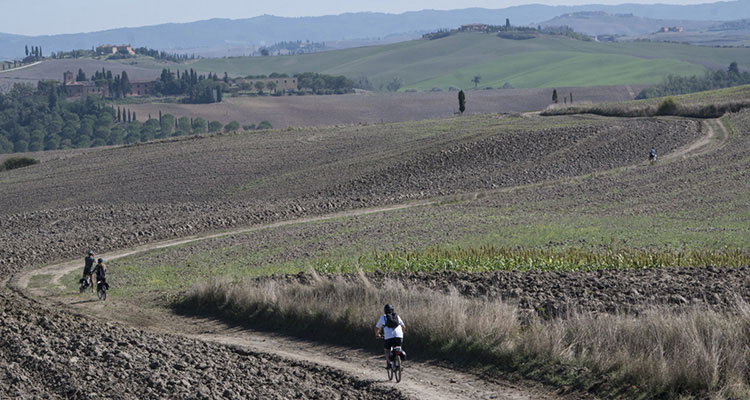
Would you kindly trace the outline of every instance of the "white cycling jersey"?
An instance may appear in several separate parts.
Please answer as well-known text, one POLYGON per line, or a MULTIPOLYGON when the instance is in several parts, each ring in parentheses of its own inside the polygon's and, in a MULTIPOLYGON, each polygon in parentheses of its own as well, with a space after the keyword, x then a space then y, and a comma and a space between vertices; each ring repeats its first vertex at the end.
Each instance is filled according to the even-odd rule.
POLYGON ((376 325, 377 329, 383 328, 383 335, 386 340, 394 338, 403 338, 403 331, 402 327, 405 325, 399 315, 398 318, 399 326, 395 328, 390 328, 386 326, 385 327, 386 319, 385 315, 382 315, 378 321, 376 325))

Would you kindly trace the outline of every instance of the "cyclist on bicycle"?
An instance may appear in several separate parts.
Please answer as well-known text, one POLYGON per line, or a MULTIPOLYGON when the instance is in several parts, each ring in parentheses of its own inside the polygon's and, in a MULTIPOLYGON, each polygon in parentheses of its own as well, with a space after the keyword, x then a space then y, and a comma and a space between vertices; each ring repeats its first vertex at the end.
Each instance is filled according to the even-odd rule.
POLYGON ((652 162, 656 161, 657 155, 656 151, 654 147, 651 147, 649 154, 649 160, 652 162))
POLYGON ((101 258, 99 258, 95 267, 94 271, 96 275, 96 281, 98 285, 100 281, 103 285, 106 285, 108 286, 106 282, 106 272, 107 266, 102 262, 105 261, 101 258))
POLYGON ((390 357, 390 352, 392 347, 398 346, 402 345, 405 326, 401 318, 396 314, 392 305, 386 304, 384 307, 384 315, 380 316, 375 328, 376 338, 384 338, 384 350, 386 361, 386 369, 391 368, 390 357), (383 332, 381 335, 381 327, 383 332))
POLYGON ((83 272, 83 279, 87 279, 90 284, 91 288, 91 293, 95 289, 93 288, 94 284, 91 279, 93 271, 94 263, 95 259, 94 257, 95 253, 89 249, 87 257, 85 257, 85 264, 83 272))

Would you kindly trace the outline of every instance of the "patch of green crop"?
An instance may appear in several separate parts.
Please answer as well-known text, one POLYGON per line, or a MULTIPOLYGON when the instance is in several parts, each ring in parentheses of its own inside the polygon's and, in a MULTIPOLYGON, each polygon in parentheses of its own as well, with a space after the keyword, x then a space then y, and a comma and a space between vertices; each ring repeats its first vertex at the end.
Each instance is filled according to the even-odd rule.
POLYGON ((595 250, 576 248, 568 248, 564 250, 529 248, 506 248, 490 246, 484 246, 476 248, 430 248, 416 251, 376 252, 371 255, 360 257, 356 265, 322 261, 313 266, 316 271, 324 273, 353 273, 360 269, 366 272, 374 271, 395 272, 426 272, 449 271, 473 272, 506 271, 587 271, 603 269, 632 269, 719 265, 724 266, 739 266, 750 265, 750 252, 737 249, 708 250, 658 251, 632 249, 628 248, 595 250))

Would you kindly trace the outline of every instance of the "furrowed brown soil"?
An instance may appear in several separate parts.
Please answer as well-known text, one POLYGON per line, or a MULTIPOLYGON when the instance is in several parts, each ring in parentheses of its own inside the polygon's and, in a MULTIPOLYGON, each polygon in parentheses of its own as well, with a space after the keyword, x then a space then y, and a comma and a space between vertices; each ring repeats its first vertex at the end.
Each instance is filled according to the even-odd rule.
POLYGON ((508 119, 486 116, 393 125, 342 128, 326 130, 273 131, 257 134, 232 134, 101 150, 62 160, 54 160, 26 168, 4 172, 0 177, 4 218, 0 222, 5 247, 0 250, 0 264, 5 270, 83 253, 90 247, 109 250, 172 237, 185 236, 208 230, 262 223, 361 207, 398 203, 411 199, 545 182, 550 179, 607 170, 642 159, 642 148, 655 141, 667 153, 695 140, 702 132, 696 121, 647 119, 634 121, 578 118, 544 119, 550 128, 535 129, 531 118, 508 119), (522 168, 508 168, 517 159, 522 168))
MULTIPOLYGON (((512 201, 530 209, 566 195, 581 200, 581 206, 556 205, 577 214, 597 204, 612 204, 613 188, 634 193, 634 199, 624 195, 614 214, 669 207, 670 201, 695 201, 700 192, 669 189, 651 202, 655 187, 647 184, 656 178, 672 184, 692 184, 692 172, 705 179, 725 175, 710 167, 715 154, 692 150, 669 162, 650 168, 640 162, 651 141, 658 143, 661 154, 679 153, 707 133, 698 121, 662 119, 627 120, 572 118, 516 118, 511 122, 493 115, 431 122, 315 130, 275 131, 249 135, 223 135, 120 148, 103 149, 0 174, 2 214, 0 224, 4 246, 0 251, 0 268, 5 275, 42 263, 78 257, 91 247, 103 252, 176 237, 378 205, 402 203, 406 199, 427 199, 437 194, 492 194, 469 203, 451 205, 450 213, 473 207, 497 207, 512 201), (432 168, 451 178, 435 189, 436 175, 432 168), (507 160, 518 160, 525 168, 508 168, 507 160), (390 179, 390 185, 376 185, 380 179, 390 179)), ((176 396, 235 397, 395 397, 389 389, 332 369, 218 345, 92 321, 77 323, 79 315, 30 300, 4 289, 1 356, 5 364, 2 390, 22 396, 88 397, 86 390, 102 393, 100 389, 82 388, 72 377, 84 371, 96 382, 104 369, 124 398, 163 396, 177 389, 176 396), (278 372, 279 379, 261 375, 263 364, 278 372), (86 357, 71 357, 81 348, 92 348, 86 357)), ((735 168, 729 177, 746 175, 746 117, 735 124, 742 133, 737 146, 728 147, 720 165, 735 168)), ((729 179, 714 179, 722 188, 711 193, 709 182, 698 184, 712 205, 731 192, 729 179)), ((437 275, 425 278, 425 285, 448 283, 469 287, 473 275, 442 278, 437 275)), ((586 281, 585 276, 565 280, 573 285, 586 281)), ((399 226, 381 225, 381 236, 399 226)), ((485 284, 502 296, 505 287, 485 284)), ((564 299, 550 286, 550 297, 564 299)), ((746 193, 747 187, 735 184, 734 190, 746 193)), ((574 293, 569 286, 558 291, 566 295, 574 293)), ((592 310, 599 304, 605 300, 592 298, 592 310)), ((537 282, 554 282, 554 274, 537 282)), ((433 214, 439 219, 442 208, 433 214)))
MULTIPOLYGON (((275 128, 361 124, 371 124, 387 122, 397 122, 449 117, 458 112, 457 92, 381 93, 366 93, 323 96, 243 97, 225 97, 222 103, 205 105, 175 104, 136 104, 126 106, 136 112, 139 119, 145 121, 149 115, 156 116, 160 111, 177 116, 201 117, 207 120, 216 120, 226 124, 231 121, 238 121, 241 125, 256 124, 267 119, 275 128)), ((467 114, 524 112, 542 109, 549 105, 552 93, 552 88, 533 89, 473 90, 467 92, 467 114)), ((631 92, 633 87, 619 86, 557 88, 559 93, 574 93, 576 100, 586 103, 632 100, 635 95, 631 92)), ((636 94, 643 87, 636 87, 636 94)))

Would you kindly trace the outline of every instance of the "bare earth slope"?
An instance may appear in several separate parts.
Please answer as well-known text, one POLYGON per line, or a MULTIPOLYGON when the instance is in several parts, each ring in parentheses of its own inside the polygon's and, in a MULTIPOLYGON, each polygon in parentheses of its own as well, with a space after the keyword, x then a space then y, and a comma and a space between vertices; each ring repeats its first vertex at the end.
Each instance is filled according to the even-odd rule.
MULTIPOLYGON (((2 214, 0 224, 4 246, 0 251, 0 269, 5 275, 36 264, 78 256, 91 246, 108 251, 200 232, 262 223, 372 205, 397 203, 406 198, 419 199, 437 194, 487 190, 498 186, 539 183, 568 176, 600 172, 627 166, 640 160, 637 149, 644 140, 656 140, 667 153, 684 147, 704 134, 698 121, 645 119, 637 122, 608 119, 544 118, 542 134, 522 117, 509 122, 495 116, 481 116, 467 124, 467 119, 368 127, 264 133, 257 135, 225 135, 96 151, 83 157, 58 160, 0 174, 2 214), (449 179, 436 193, 431 172, 408 160, 445 160, 444 172, 460 177, 478 176, 477 180, 449 179), (510 159, 525 151, 528 168, 502 169, 502 161, 510 159), (391 185, 372 187, 378 176, 396 177, 391 185), (395 185, 401 188, 396 195, 389 190, 395 185), (537 134, 539 141, 523 142, 537 134)), ((91 397, 86 392, 104 390, 85 387, 74 378, 84 371, 93 380, 106 379, 100 371, 107 370, 122 399, 176 393, 204 397, 350 397, 373 398, 398 396, 386 389, 331 369, 230 348, 86 320, 76 314, 41 305, 9 290, 3 290, 0 353, 4 392, 27 396, 91 397)))
POLYGON ((590 173, 622 166, 641 159, 639 148, 655 142, 667 153, 699 137, 701 126, 695 121, 654 119, 630 121, 580 118, 547 118, 541 126, 535 118, 504 118, 480 116, 425 122, 332 129, 224 135, 101 150, 72 158, 52 161, 0 174, 2 213, 0 236, 7 245, 0 249, 0 268, 9 269, 84 253, 91 246, 106 250, 204 231, 279 220, 365 206, 388 204, 438 195, 542 182, 557 177, 590 173), (523 168, 508 168, 509 163, 520 158, 523 168))

